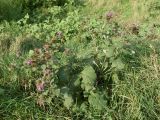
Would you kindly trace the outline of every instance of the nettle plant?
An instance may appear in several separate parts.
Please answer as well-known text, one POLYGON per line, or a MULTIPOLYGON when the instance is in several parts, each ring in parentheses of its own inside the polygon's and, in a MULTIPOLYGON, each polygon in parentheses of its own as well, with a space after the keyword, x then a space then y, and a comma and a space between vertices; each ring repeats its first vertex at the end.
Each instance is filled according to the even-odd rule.
POLYGON ((75 23, 78 26, 74 28, 71 27, 71 30, 63 31, 65 28, 61 31, 55 32, 55 36, 49 41, 44 44, 42 48, 37 48, 30 51, 21 69, 21 70, 25 72, 25 76, 21 76, 25 79, 22 82, 22 84, 26 90, 32 91, 31 94, 35 99, 39 105, 44 107, 52 104, 55 98, 60 98, 66 108, 71 109, 75 111, 80 110, 85 112, 87 109, 102 110, 104 109, 111 99, 112 95, 112 89, 113 85, 118 79, 118 73, 122 70, 124 66, 120 58, 122 51, 122 45, 119 37, 118 36, 119 29, 115 23, 106 24, 104 21, 101 21, 85 19, 84 21, 75 23))

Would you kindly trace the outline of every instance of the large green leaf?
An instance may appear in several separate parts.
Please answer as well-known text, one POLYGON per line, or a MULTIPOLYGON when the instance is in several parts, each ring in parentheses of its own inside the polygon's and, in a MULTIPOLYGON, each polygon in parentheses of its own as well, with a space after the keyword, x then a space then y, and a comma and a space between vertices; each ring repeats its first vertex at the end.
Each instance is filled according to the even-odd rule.
POLYGON ((106 106, 106 102, 103 97, 103 96, 97 93, 91 93, 93 94, 89 95, 88 100, 89 103, 94 109, 101 110, 105 107, 103 106, 106 106))
POLYGON ((112 68, 117 68, 115 69, 120 70, 124 68, 124 64, 122 63, 121 59, 115 59, 117 60, 113 60, 112 64, 112 68))
POLYGON ((65 94, 64 97, 64 105, 68 110, 73 104, 73 100, 72 96, 71 96, 67 94, 65 94))
POLYGON ((94 84, 96 80, 97 77, 95 71, 92 66, 86 66, 82 72, 81 74, 82 76, 82 83, 81 87, 84 89, 86 89, 84 90, 88 92, 94 88, 94 84))
POLYGON ((115 48, 114 47, 110 47, 105 51, 106 50, 102 51, 105 53, 106 57, 110 58, 110 57, 114 56, 114 52, 115 48))
POLYGON ((34 51, 32 50, 30 50, 29 53, 29 57, 33 56, 34 55, 34 51))
POLYGON ((94 83, 95 81, 97 76, 96 75, 95 71, 92 66, 86 66, 82 72, 83 83, 94 83))

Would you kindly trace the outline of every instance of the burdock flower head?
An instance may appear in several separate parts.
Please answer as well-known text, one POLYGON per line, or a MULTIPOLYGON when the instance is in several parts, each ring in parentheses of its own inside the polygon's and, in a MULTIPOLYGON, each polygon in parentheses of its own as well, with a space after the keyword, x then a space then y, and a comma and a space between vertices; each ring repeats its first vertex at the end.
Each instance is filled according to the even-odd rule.
POLYGON ((30 59, 26 61, 27 66, 28 65, 32 65, 33 64, 33 60, 30 59))
POLYGON ((44 91, 45 86, 45 82, 43 81, 38 81, 36 84, 36 88, 38 92, 40 92, 44 91))
POLYGON ((106 13, 106 18, 108 21, 112 19, 114 15, 114 12, 112 11, 110 11, 106 13))

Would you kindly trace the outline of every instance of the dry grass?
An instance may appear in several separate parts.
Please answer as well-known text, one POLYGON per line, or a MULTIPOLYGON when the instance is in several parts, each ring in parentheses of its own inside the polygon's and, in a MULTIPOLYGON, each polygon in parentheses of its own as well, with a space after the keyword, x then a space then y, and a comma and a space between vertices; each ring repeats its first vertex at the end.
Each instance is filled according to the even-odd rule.
MULTIPOLYGON (((125 23, 138 23, 142 22, 148 18, 149 17, 149 13, 148 10, 150 6, 150 4, 158 0, 147 0, 147 3, 146 0, 125 0, 127 1, 123 0, 126 2, 123 2, 119 0, 89 0, 89 4, 90 3, 92 7, 91 8, 92 10, 90 11, 94 12, 102 10, 103 11, 112 11, 110 10, 117 12, 115 13, 119 14, 119 16, 118 21, 122 23, 124 23, 124 19, 125 19, 125 23)), ((157 15, 157 21, 160 16, 160 15, 157 15)))

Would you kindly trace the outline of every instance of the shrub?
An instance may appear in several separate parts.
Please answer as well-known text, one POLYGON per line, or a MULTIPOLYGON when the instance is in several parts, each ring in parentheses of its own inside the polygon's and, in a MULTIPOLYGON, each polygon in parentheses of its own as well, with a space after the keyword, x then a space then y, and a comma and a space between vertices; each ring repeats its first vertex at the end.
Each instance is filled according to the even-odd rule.
POLYGON ((55 98, 59 98, 63 103, 65 107, 74 111, 80 110, 84 112, 88 109, 96 110, 100 111, 104 109, 105 105, 109 104, 112 96, 112 85, 115 81, 113 80, 118 80, 118 73, 122 70, 124 66, 120 58, 122 50, 121 40, 114 38, 118 33, 116 24, 114 23, 108 26, 105 22, 100 20, 98 21, 94 19, 89 20, 85 19, 83 21, 79 21, 79 16, 75 16, 76 12, 71 12, 66 20, 62 21, 54 27, 62 31, 56 31, 53 38, 45 43, 42 48, 38 48, 30 51, 21 69, 22 75, 21 75, 23 79, 22 84, 26 90, 32 91, 32 95, 40 106, 50 105, 55 98))

